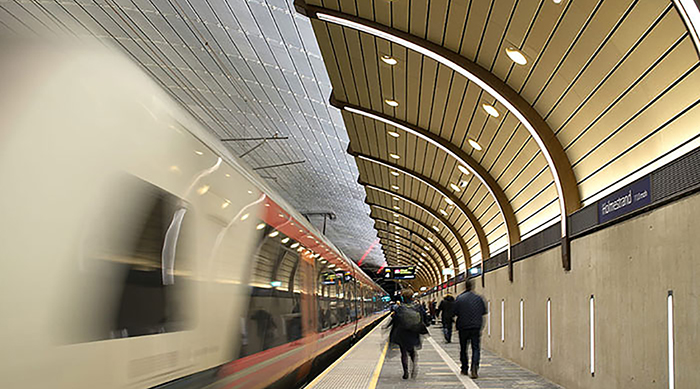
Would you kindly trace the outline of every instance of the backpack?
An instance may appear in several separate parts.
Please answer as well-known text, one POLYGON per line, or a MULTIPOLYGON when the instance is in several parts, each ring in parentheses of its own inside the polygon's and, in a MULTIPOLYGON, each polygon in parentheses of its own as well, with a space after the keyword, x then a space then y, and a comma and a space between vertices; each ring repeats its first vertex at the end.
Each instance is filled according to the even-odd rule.
POLYGON ((405 306, 401 306, 397 313, 397 318, 399 322, 400 327, 411 332, 422 333, 424 328, 424 324, 423 322, 421 313, 414 307, 405 306))

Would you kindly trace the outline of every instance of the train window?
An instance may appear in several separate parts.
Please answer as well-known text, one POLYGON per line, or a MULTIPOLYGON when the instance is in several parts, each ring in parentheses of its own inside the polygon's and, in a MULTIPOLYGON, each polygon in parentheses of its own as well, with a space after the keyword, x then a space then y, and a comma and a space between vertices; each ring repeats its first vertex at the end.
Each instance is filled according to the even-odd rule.
MULTIPOLYGON (((92 312, 91 326, 77 325, 81 333, 68 334, 75 342, 140 336, 184 330, 187 326, 185 303, 191 269, 191 264, 188 240, 191 235, 187 203, 164 190, 138 178, 124 175, 109 191, 110 200, 103 204, 86 238, 84 255, 77 264, 77 270, 80 276, 74 287, 75 292, 90 297, 78 297, 73 301, 82 301, 90 307, 79 312, 92 312), (99 319, 94 319, 100 311, 99 319)), ((80 314, 68 320, 85 320, 80 314)))
POLYGON ((251 295, 246 315, 242 322, 244 338, 240 349, 239 357, 243 357, 294 341, 302 337, 302 325, 301 294, 304 288, 304 272, 301 266, 300 253, 290 247, 293 242, 286 240, 287 244, 280 242, 286 237, 276 234, 270 234, 274 230, 269 226, 261 230, 261 241, 256 252, 252 275, 249 287, 251 295))

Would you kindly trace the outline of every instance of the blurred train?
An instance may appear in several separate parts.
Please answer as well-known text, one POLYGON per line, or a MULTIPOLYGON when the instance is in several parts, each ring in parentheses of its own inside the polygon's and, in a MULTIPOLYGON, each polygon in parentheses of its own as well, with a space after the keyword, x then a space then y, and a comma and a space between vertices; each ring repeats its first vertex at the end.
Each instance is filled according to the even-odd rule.
POLYGON ((144 72, 126 58, 89 44, 41 44, 0 40, 0 238, 0 388, 234 388, 289 387, 303 383, 320 365, 320 361, 383 317, 382 290, 313 227, 231 157, 230 153, 144 72))

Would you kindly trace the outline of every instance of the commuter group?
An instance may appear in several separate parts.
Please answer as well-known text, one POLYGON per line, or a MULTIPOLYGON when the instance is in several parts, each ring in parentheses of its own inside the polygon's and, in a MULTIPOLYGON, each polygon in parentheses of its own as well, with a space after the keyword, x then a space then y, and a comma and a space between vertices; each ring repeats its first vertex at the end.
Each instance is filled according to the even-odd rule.
POLYGON ((392 307, 391 318, 386 328, 390 328, 389 341, 392 345, 397 345, 400 351, 403 374, 402 379, 415 379, 418 374, 418 351, 422 346, 422 336, 430 334, 436 337, 437 331, 432 332, 427 328, 440 322, 441 332, 445 343, 452 343, 453 327, 456 327, 459 340, 460 352, 461 374, 466 375, 473 379, 479 378, 481 332, 483 325, 483 316, 487 314, 486 304, 481 296, 473 292, 473 282, 467 279, 464 283, 465 291, 456 297, 446 294, 438 305, 435 301, 420 303, 414 299, 415 292, 410 289, 403 289, 400 298, 392 307), (471 348, 471 364, 468 356, 468 348, 471 348))

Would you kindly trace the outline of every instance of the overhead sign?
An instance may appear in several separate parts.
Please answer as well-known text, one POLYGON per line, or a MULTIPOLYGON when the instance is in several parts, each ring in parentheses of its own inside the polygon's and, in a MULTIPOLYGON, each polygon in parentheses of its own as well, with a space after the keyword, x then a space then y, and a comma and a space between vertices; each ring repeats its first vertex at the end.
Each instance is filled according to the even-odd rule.
POLYGON ((383 269, 383 279, 415 279, 415 266, 406 266, 404 267, 387 267, 383 269))
POLYGON ((323 273, 321 276, 322 281, 320 282, 324 285, 331 285, 336 284, 341 278, 342 280, 342 273, 341 271, 339 276, 338 273, 329 272, 331 273, 323 273))
POLYGON ((599 223, 604 223, 631 212, 651 203, 651 187, 650 176, 647 176, 633 183, 598 201, 598 213, 599 223))
POLYGON ((470 268, 469 269, 469 273, 470 277, 474 277, 480 275, 481 273, 481 267, 479 266, 475 266, 470 268))

